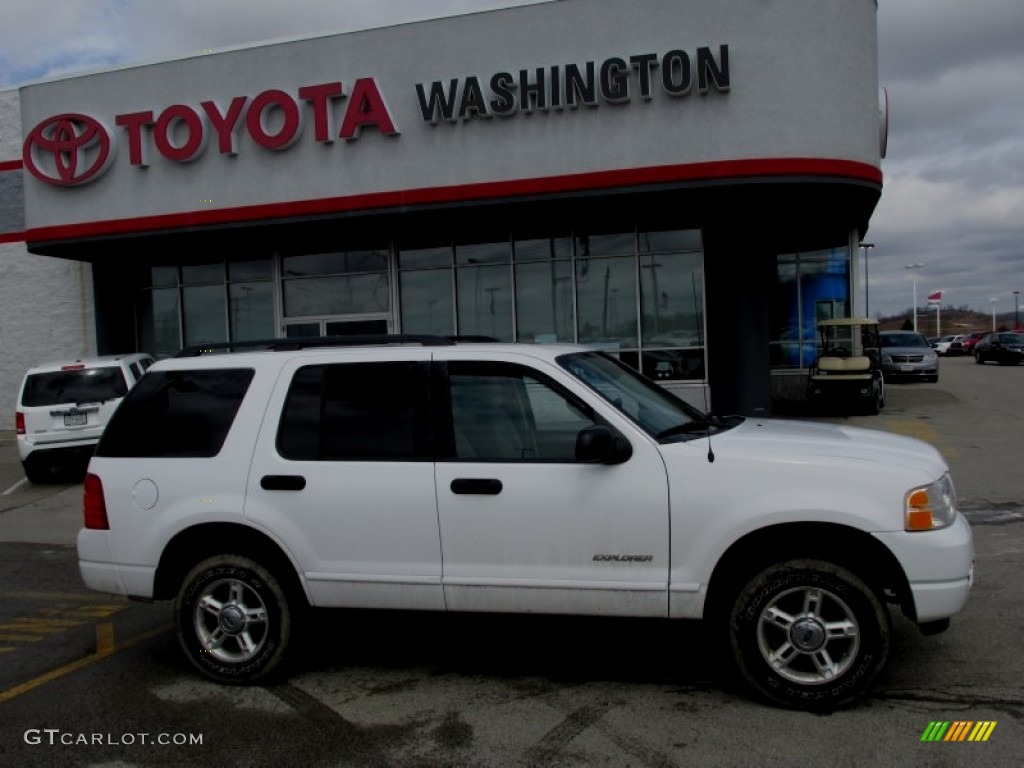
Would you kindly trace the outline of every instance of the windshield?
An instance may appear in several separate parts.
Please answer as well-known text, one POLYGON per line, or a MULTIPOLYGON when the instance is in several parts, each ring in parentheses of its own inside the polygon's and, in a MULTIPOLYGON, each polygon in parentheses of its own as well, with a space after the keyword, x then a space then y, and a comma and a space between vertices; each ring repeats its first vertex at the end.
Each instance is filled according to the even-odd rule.
POLYGON ((122 397, 127 393, 127 384, 120 368, 114 366, 87 369, 65 370, 30 375, 26 380, 22 400, 23 407, 49 406, 67 403, 99 402, 122 397))
POLYGON ((651 436, 656 437, 691 422, 706 422, 706 416, 695 408, 612 357, 600 352, 585 352, 563 355, 556 360, 562 367, 611 404, 651 436))
POLYGON ((925 337, 917 333, 899 333, 895 334, 886 334, 881 337, 881 346, 886 348, 905 347, 928 347, 930 346, 925 337))

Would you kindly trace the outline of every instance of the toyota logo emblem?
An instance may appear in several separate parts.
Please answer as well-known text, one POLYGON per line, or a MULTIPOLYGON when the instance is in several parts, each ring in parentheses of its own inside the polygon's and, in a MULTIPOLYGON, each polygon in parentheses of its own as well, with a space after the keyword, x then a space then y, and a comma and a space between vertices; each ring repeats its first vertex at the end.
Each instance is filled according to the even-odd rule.
POLYGON ((24 144, 23 155, 24 164, 31 174, 41 181, 58 186, 74 186, 93 181, 107 169, 113 156, 111 149, 111 133, 101 122, 87 115, 69 113, 52 117, 38 124, 29 134, 24 144))

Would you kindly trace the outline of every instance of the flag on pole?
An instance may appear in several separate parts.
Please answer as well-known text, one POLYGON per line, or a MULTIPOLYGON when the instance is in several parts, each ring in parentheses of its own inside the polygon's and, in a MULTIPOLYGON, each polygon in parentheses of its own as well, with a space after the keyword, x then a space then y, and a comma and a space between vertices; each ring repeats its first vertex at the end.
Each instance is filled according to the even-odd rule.
POLYGON ((936 305, 941 303, 942 295, 942 291, 937 291, 930 294, 927 297, 929 304, 936 305))

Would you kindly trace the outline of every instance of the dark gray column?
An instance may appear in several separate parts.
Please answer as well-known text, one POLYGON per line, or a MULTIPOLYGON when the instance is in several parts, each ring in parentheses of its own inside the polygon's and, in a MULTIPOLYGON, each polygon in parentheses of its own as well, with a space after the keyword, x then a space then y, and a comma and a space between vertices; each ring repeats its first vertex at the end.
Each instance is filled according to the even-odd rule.
POLYGON ((776 255, 766 244, 741 231, 743 227, 737 224, 724 228, 706 229, 704 233, 708 364, 712 411, 717 414, 770 415, 772 395, 769 350, 769 302, 776 275, 776 255))

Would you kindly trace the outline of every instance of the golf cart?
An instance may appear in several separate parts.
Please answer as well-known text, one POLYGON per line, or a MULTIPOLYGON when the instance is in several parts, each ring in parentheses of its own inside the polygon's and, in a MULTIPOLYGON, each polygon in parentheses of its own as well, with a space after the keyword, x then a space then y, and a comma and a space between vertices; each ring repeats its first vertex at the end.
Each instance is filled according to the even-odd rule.
POLYGON ((846 411, 854 410, 869 414, 877 414, 885 403, 884 382, 879 360, 879 339, 878 322, 872 319, 855 317, 819 321, 820 351, 809 371, 807 400, 812 404, 841 408, 846 411))

